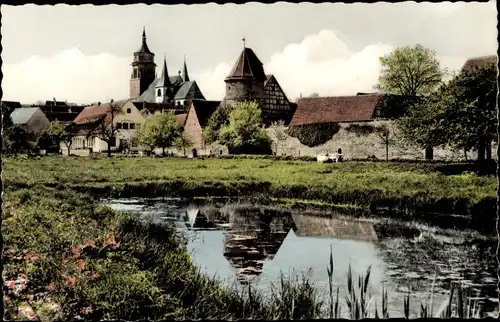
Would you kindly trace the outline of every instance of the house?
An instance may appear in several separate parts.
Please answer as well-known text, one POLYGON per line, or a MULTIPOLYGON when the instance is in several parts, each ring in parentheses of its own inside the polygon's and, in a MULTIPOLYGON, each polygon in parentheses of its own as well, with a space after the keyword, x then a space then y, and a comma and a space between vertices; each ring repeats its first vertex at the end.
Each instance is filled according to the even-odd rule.
POLYGON ((154 61, 155 54, 151 52, 147 44, 146 32, 144 28, 142 38, 142 45, 140 49, 134 53, 134 59, 132 63, 132 72, 130 82, 130 99, 140 102, 159 103, 164 103, 169 102, 175 106, 187 108, 191 99, 206 99, 195 81, 190 79, 187 68, 186 60, 184 59, 183 72, 179 70, 178 75, 174 76, 169 75, 167 65, 166 57, 164 57, 162 72, 160 77, 156 79, 156 65, 154 61))
POLYGON ((244 101, 253 101, 257 103, 262 111, 262 116, 264 124, 268 125, 275 121, 282 120, 288 124, 296 107, 289 101, 274 75, 266 75, 262 63, 251 48, 245 47, 234 65, 230 73, 225 79, 226 85, 226 91, 224 99, 221 102, 221 107, 230 106, 235 106, 244 101))
POLYGON ((73 138, 72 151, 83 150, 86 152, 100 152, 107 151, 107 145, 102 134, 105 130, 107 124, 112 124, 117 131, 117 134, 111 144, 111 150, 115 151, 121 147, 127 146, 132 149, 138 148, 137 141, 137 130, 140 125, 145 119, 143 115, 131 100, 124 100, 86 107, 78 116, 74 121, 78 129, 77 135, 73 138), (112 112, 112 106, 119 108, 120 112, 116 114, 112 112))
POLYGON ((58 121, 64 124, 68 124, 68 123, 73 121, 84 108, 84 106, 69 103, 61 101, 57 101, 55 98, 52 100, 48 100, 43 104, 36 104, 31 107, 38 107, 42 110, 49 120, 51 122, 58 121))
POLYGON ((264 100, 263 119, 266 119, 268 123, 281 120, 285 121, 285 125, 289 123, 295 111, 296 105, 290 102, 279 83, 274 75, 268 74, 264 83, 264 100))
POLYGON ((221 103, 218 101, 196 100, 192 100, 184 124, 184 132, 188 138, 192 141, 193 147, 198 155, 202 154, 204 155, 211 154, 211 147, 206 147, 203 137, 202 132, 212 114, 213 114, 220 104, 221 103))
POLYGON ((28 133, 37 134, 42 132, 50 126, 50 122, 40 108, 36 107, 15 108, 10 115, 11 120, 13 125, 21 128, 28 133))
POLYGON ((20 102, 8 101, 0 101, 0 106, 3 119, 2 120, 3 124, 1 125, 6 126, 11 122, 10 116, 13 111, 18 108, 21 108, 22 106, 20 102))

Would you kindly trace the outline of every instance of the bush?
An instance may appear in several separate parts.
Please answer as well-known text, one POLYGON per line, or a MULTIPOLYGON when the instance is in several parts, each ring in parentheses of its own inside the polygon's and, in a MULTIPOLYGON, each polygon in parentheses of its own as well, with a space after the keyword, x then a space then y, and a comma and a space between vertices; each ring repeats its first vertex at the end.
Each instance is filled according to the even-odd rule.
POLYGON ((314 147, 325 143, 332 139, 333 136, 340 130, 340 126, 336 123, 325 123, 323 124, 312 125, 298 126, 292 126, 287 129, 286 133, 290 136, 297 138, 301 143, 310 147, 314 147))

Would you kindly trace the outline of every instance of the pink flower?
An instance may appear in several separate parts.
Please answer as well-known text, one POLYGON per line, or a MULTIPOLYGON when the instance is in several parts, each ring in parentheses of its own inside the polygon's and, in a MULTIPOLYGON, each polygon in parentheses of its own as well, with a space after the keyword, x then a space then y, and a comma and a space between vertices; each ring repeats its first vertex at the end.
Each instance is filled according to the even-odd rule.
POLYGON ((78 262, 78 266, 79 270, 84 270, 85 268, 85 261, 83 260, 79 260, 78 262))
POLYGON ((87 306, 89 307, 85 307, 81 309, 81 313, 85 315, 87 315, 93 312, 93 310, 91 306, 87 306))
POLYGON ((66 283, 68 286, 72 286, 76 285, 77 279, 76 277, 72 276, 64 276, 64 279, 66 283))
POLYGON ((99 278, 100 277, 99 273, 95 272, 97 273, 93 273, 91 276, 92 279, 95 280, 99 278))
POLYGON ((26 289, 27 285, 26 287, 26 284, 21 284, 19 287, 20 290, 22 290, 26 289))
POLYGON ((81 255, 82 249, 81 245, 77 245, 72 248, 73 258, 76 259, 80 257, 81 255))
POLYGON ((39 253, 33 252, 29 252, 25 255, 25 259, 27 260, 31 260, 35 261, 40 260, 41 257, 39 253))
POLYGON ((48 285, 48 289, 49 291, 53 291, 57 290, 57 285, 53 282, 48 285))
POLYGON ((7 283, 7 284, 9 288, 14 288, 16 284, 15 281, 12 280, 7 283))

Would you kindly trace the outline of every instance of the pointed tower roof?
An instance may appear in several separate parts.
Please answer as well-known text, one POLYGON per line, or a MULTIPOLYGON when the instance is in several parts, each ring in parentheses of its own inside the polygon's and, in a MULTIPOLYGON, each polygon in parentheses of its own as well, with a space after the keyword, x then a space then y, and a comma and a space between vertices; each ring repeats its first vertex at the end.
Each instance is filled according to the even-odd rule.
POLYGON ((152 53, 149 49, 147 45, 146 38, 145 27, 143 27, 142 41, 142 45, 138 52, 141 53, 145 53, 152 54, 152 53))
POLYGON ((266 81, 267 79, 264 71, 262 62, 258 58, 251 48, 245 47, 240 55, 233 68, 231 72, 225 80, 244 79, 253 78, 259 81, 266 81))
POLYGON ((184 57, 184 61, 183 72, 182 77, 184 82, 189 82, 190 80, 187 69, 186 61, 186 57, 184 57))
POLYGON ((172 85, 169 77, 168 74, 166 59, 166 55, 164 58, 164 62, 162 71, 161 76, 156 86, 154 87, 168 87, 172 85))

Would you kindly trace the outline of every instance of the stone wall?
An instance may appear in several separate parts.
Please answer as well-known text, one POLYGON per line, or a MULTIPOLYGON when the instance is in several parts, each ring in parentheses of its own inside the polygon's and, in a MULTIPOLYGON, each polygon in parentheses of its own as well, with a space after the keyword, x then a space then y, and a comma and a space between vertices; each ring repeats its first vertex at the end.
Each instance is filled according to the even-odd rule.
POLYGON ((225 104, 232 106, 235 106, 239 103, 245 101, 256 101, 262 107, 264 103, 264 82, 260 82, 255 80, 242 80, 240 81, 230 81, 226 82, 226 87, 225 104))
MULTIPOLYGON (((298 139, 288 136, 285 142, 279 142, 278 155, 285 155, 302 156, 307 155, 312 156, 316 156, 321 153, 336 153, 340 147, 345 159, 364 158, 374 156, 378 159, 385 159, 386 155, 386 147, 384 143, 377 134, 359 135, 345 130, 349 125, 353 124, 379 126, 384 125, 388 127, 393 141, 389 146, 389 159, 424 159, 426 155, 424 151, 414 146, 411 146, 399 139, 395 133, 395 126, 394 121, 377 120, 379 121, 352 123, 340 123, 340 130, 326 143, 312 148, 301 144, 298 139)), ((463 151, 453 151, 449 148, 443 147, 434 148, 434 160, 464 160, 465 156, 463 151)), ((474 151, 470 151, 467 155, 468 160, 476 159, 478 154, 474 151)), ((270 136, 276 145, 276 140, 269 131, 270 136)), ((496 145, 492 147, 494 152, 496 150, 496 145)), ((493 152, 493 158, 497 157, 493 152)))

